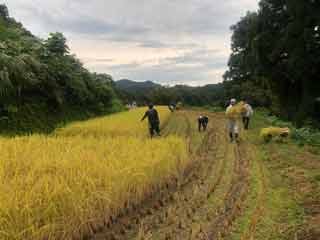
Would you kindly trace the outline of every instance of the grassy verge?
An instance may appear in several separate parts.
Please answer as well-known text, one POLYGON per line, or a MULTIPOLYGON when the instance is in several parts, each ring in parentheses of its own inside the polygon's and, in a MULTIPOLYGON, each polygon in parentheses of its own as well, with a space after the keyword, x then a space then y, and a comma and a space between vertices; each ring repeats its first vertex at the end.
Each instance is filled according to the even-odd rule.
POLYGON ((262 184, 263 180, 265 183, 265 189, 263 192, 264 201, 261 202, 263 210, 254 232, 254 239, 320 239, 319 229, 320 223, 317 219, 319 219, 320 195, 320 176, 319 172, 320 162, 320 156, 314 153, 314 148, 306 145, 302 146, 297 145, 294 141, 290 140, 286 143, 272 142, 265 144, 259 137, 259 132, 261 128, 270 126, 270 122, 261 114, 257 113, 253 120, 251 130, 245 135, 251 146, 255 151, 251 167, 251 183, 249 196, 245 204, 246 209, 242 217, 236 222, 235 229, 232 234, 231 239, 244 239, 245 233, 249 231, 254 213, 259 203, 259 194, 261 194, 262 184), (262 176, 258 168, 258 164, 261 164, 264 174, 262 176))

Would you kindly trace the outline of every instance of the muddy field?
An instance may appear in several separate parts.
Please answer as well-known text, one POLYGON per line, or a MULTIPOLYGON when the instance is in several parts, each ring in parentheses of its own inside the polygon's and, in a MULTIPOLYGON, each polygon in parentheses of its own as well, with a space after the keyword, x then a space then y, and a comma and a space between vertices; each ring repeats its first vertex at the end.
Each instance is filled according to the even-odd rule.
MULTIPOLYGON (((240 143, 230 143, 226 133, 226 122, 224 114, 208 114, 210 119, 209 127, 205 133, 198 133, 196 119, 199 113, 188 111, 182 111, 174 114, 163 130, 163 135, 175 134, 186 137, 189 143, 189 152, 192 159, 192 165, 179 177, 165 184, 161 189, 147 197, 143 203, 125 210, 119 216, 105 220, 105 226, 99 229, 92 229, 93 237, 88 239, 100 240, 133 239, 157 239, 161 240, 178 239, 298 239, 320 239, 319 230, 319 200, 316 195, 312 200, 312 214, 303 213, 308 206, 305 191, 295 194, 298 177, 295 173, 291 178, 285 178, 282 172, 293 167, 287 164, 284 168, 275 166, 274 162, 284 161, 282 155, 276 157, 273 148, 277 145, 262 146, 257 138, 257 131, 242 132, 240 143), (270 156, 274 157, 274 161, 270 161, 270 156), (288 182, 283 182, 282 176, 288 182)), ((320 164, 319 157, 311 156, 316 158, 313 162, 318 168, 320 164)), ((314 188, 308 191, 318 191, 319 184, 310 185, 314 188)), ((254 127, 259 126, 259 121, 254 127)))

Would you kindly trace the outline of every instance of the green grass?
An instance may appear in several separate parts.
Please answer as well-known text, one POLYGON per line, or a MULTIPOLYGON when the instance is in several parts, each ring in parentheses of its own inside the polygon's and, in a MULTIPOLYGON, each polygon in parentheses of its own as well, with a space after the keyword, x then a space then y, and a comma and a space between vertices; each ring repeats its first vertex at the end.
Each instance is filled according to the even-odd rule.
MULTIPOLYGON (((258 201, 257 197, 262 188, 261 175, 257 166, 259 160, 262 165, 265 178, 266 189, 264 191, 265 197, 263 203, 263 214, 256 227, 254 238, 263 240, 268 239, 276 240, 274 239, 284 240, 295 239, 296 235, 305 227, 304 224, 307 218, 303 204, 310 194, 316 199, 320 194, 315 191, 311 193, 296 190, 297 181, 302 177, 306 184, 315 185, 315 183, 319 185, 320 176, 318 168, 308 168, 304 158, 307 154, 312 154, 305 148, 300 147, 290 140, 286 143, 281 143, 273 142, 266 144, 259 138, 259 133, 261 128, 269 126, 269 121, 265 119, 263 114, 257 113, 253 119, 251 129, 246 137, 252 148, 256 148, 256 155, 253 160, 251 167, 251 172, 250 189, 248 197, 245 203, 245 210, 241 218, 236 221, 231 237, 231 240, 240 239, 250 226, 250 220, 252 217, 258 201)), ((320 164, 320 157, 318 163, 320 164)))
POLYGON ((257 163, 257 159, 252 162, 250 176, 250 187, 249 194, 246 200, 244 210, 243 209, 244 214, 236 221, 234 226, 233 227, 233 231, 231 236, 231 240, 234 240, 241 239, 241 237, 249 228, 251 221, 251 217, 254 213, 257 206, 258 206, 258 202, 259 194, 261 194, 262 190, 262 186, 261 177, 259 172, 259 168, 257 163))
POLYGON ((303 221, 303 210, 295 196, 295 189, 288 182, 283 174, 283 168, 278 165, 278 160, 270 160, 268 153, 268 150, 262 147, 260 150, 260 156, 266 168, 265 174, 267 186, 266 193, 265 212, 257 228, 256 237, 258 239, 294 239, 294 235, 299 229, 303 221))

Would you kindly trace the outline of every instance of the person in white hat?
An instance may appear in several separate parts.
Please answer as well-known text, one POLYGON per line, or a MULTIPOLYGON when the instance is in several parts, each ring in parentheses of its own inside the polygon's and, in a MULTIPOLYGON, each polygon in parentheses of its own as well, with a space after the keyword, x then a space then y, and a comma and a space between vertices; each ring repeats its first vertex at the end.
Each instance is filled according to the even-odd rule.
MULTIPOLYGON (((238 142, 239 136, 239 129, 237 124, 237 120, 233 118, 228 118, 228 128, 230 139, 230 140, 232 143, 235 139, 237 143, 238 142)), ((234 98, 230 100, 230 104, 227 108, 226 112, 227 112, 236 105, 236 98, 235 100, 234 98)))

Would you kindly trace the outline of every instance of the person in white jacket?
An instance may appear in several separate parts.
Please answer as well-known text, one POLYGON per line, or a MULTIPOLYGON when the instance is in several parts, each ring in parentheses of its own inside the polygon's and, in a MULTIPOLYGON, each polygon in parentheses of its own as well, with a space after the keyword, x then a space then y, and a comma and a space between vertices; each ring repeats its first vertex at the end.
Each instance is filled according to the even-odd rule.
POLYGON ((253 113, 253 109, 251 105, 244 100, 243 103, 244 101, 244 106, 246 110, 247 111, 243 112, 242 116, 243 126, 244 124, 244 129, 247 130, 249 129, 250 118, 252 117, 253 113))
MULTIPOLYGON (((228 129, 230 140, 230 142, 233 142, 235 138, 236 142, 240 141, 239 140, 239 130, 236 118, 230 118, 229 116, 228 121, 228 129)), ((226 114, 227 114, 229 110, 230 110, 235 106, 237 101, 234 98, 230 100, 230 105, 228 106, 226 110, 226 114)))

